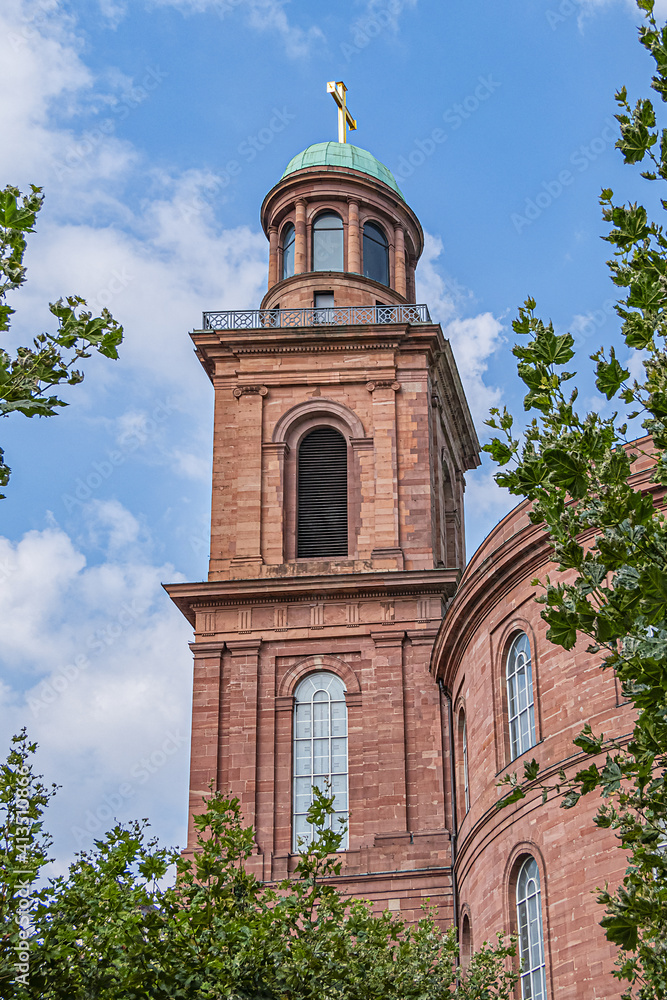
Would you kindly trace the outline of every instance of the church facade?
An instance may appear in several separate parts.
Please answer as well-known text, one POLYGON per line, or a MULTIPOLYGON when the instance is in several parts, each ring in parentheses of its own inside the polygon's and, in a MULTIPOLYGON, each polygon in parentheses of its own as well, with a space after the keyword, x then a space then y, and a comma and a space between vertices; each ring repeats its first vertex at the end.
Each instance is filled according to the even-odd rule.
POLYGON ((388 169, 366 151, 344 142, 315 144, 294 158, 262 204, 261 219, 269 244, 269 286, 259 309, 206 313, 193 342, 215 393, 211 548, 208 581, 167 587, 195 630, 190 812, 199 812, 210 784, 240 797, 245 818, 256 830, 255 873, 271 883, 294 870, 297 845, 312 836, 306 816, 314 785, 328 785, 336 795, 334 818, 347 821, 339 888, 414 921, 426 901, 438 907, 443 926, 458 924, 463 959, 497 931, 518 932, 524 961, 520 997, 620 997, 612 976, 614 952, 599 929, 595 887, 621 879, 625 864, 611 834, 593 826, 594 801, 563 812, 557 798, 543 805, 539 789, 511 808, 497 811, 498 780, 535 755, 548 776, 581 765, 571 741, 586 720, 610 736, 632 728, 615 683, 581 648, 567 654, 547 642, 531 579, 552 572, 546 538, 521 505, 494 528, 466 566, 464 538, 464 474, 479 465, 479 445, 449 343, 415 295, 415 269, 423 248, 423 231, 388 169))

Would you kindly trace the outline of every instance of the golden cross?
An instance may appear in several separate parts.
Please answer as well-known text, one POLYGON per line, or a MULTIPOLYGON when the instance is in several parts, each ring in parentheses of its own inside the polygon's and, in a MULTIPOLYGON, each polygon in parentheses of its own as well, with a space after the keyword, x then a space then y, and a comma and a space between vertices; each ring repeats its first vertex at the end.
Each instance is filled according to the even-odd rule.
POLYGON ((338 108, 338 141, 341 143, 346 143, 347 127, 351 130, 356 130, 357 124, 346 105, 346 93, 347 89, 345 85, 342 81, 336 82, 327 82, 327 92, 331 93, 338 108))

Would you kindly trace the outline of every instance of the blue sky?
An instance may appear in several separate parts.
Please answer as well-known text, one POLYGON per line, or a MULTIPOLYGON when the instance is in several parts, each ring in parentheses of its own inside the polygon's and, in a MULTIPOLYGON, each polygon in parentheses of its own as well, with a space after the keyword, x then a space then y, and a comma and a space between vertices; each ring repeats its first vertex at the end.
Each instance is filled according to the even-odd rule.
MULTIPOLYGON (((511 321, 526 295, 536 296, 541 314, 577 337, 583 405, 600 406, 586 357, 600 345, 618 342, 613 290, 604 263, 608 255, 597 198, 603 185, 625 198, 647 198, 640 179, 614 152, 614 90, 625 83, 632 99, 647 94, 650 64, 635 39, 636 10, 627 0, 480 1, 463 5, 434 0, 341 0, 336 5, 254 0, 4 0, 0 14, 0 184, 43 185, 47 200, 27 255, 29 282, 15 300, 14 343, 24 342, 49 324, 48 302, 75 292, 111 309, 127 330, 119 363, 94 360, 66 410, 53 420, 5 420, 1 442, 14 473, 0 513, 0 730, 3 746, 24 723, 41 745, 40 768, 63 787, 50 815, 59 866, 118 818, 148 816, 166 843, 184 842, 191 684, 190 629, 164 595, 160 583, 205 578, 210 487, 212 390, 193 354, 189 334, 205 309, 254 307, 265 289, 268 248, 259 225, 259 205, 292 156, 311 143, 336 138, 336 113, 325 82, 344 79, 359 128, 350 138, 390 167, 427 233, 416 298, 428 303, 452 343, 481 437, 488 406, 503 404, 520 414, 522 395, 511 354, 511 321)), ((486 465, 468 478, 466 515, 470 553, 511 505, 486 465)))

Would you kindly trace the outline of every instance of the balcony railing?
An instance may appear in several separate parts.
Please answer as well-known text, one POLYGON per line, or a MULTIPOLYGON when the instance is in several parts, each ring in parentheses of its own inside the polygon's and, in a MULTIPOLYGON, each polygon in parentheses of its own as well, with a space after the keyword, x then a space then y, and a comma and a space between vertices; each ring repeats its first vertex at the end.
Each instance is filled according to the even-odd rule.
POLYGON ((421 304, 406 304, 402 305, 391 305, 285 309, 239 310, 203 312, 203 330, 234 330, 278 328, 304 328, 316 326, 334 326, 392 324, 422 324, 431 322, 428 306, 421 304))

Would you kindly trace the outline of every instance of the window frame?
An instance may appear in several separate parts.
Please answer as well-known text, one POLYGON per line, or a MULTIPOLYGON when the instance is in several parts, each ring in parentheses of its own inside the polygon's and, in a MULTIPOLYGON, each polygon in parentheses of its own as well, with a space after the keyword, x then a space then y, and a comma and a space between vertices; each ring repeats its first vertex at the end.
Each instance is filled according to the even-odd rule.
POLYGON ((375 219, 371 218, 365 219, 361 228, 362 274, 365 277, 389 288, 391 279, 390 260, 390 250, 389 239, 384 227, 375 219), (372 274, 366 272, 366 230, 367 226, 371 227, 379 232, 384 237, 384 244, 369 234, 368 239, 384 249, 385 253, 386 275, 386 281, 372 274))
MULTIPOLYGON (((536 719, 536 693, 532 666, 533 662, 533 649, 529 634, 522 629, 515 629, 506 645, 503 659, 504 673, 505 701, 507 722, 509 761, 513 761, 534 747, 538 743, 536 719), (516 646, 525 638, 529 655, 523 662, 523 670, 526 680, 522 691, 516 680, 522 672, 515 665, 510 673, 510 662, 516 646), (528 728, 526 733, 521 721, 527 717, 528 728), (525 692, 525 707, 522 707, 521 698, 525 692), (517 710, 513 711, 515 705, 517 710)), ((518 662, 518 651, 515 657, 515 664, 518 662)))
POLYGON ((338 430, 347 441, 348 475, 348 561, 358 558, 362 510, 360 450, 372 443, 358 415, 343 404, 327 399, 310 399, 294 406, 279 418, 272 433, 271 447, 279 449, 280 477, 276 503, 281 516, 282 533, 279 543, 282 563, 297 562, 296 518, 297 504, 297 456, 300 442, 309 431, 318 427, 328 427, 338 430))
POLYGON ((311 272, 322 272, 345 273, 345 224, 341 215, 332 209, 328 208, 321 208, 313 218, 311 224, 311 237, 310 241, 311 245, 311 272), (316 267, 316 234, 319 232, 340 232, 340 267, 328 268, 316 267), (327 217, 336 218, 340 224, 339 226, 325 227, 318 228, 318 222, 327 217))
POLYGON ((350 533, 349 524, 350 518, 349 503, 350 481, 349 468, 349 443, 345 435, 338 428, 325 424, 311 428, 300 438, 296 455, 296 535, 295 542, 297 559, 310 560, 321 560, 350 559, 350 533), (300 550, 302 542, 299 529, 302 507, 302 497, 300 488, 301 476, 301 455, 303 447, 308 438, 321 431, 327 431, 340 437, 343 447, 345 463, 345 514, 344 518, 345 536, 345 552, 335 553, 335 552, 311 554, 301 554, 300 550))
MULTIPOLYGON (((330 829, 337 817, 343 817, 348 824, 339 851, 347 851, 349 844, 349 716, 347 702, 347 686, 338 673, 330 669, 320 669, 308 673, 300 678, 294 689, 293 696, 291 810, 291 848, 293 853, 298 853, 300 846, 298 842, 300 837, 305 838, 304 844, 311 843, 313 834, 312 827, 308 826, 308 832, 297 830, 298 817, 305 817, 307 810, 297 809, 298 795, 305 780, 310 779, 310 804, 313 800, 312 787, 324 787, 327 781, 335 792, 335 778, 344 785, 345 807, 337 810, 329 818, 330 829), (341 697, 315 700, 317 695, 325 688, 312 689, 310 700, 299 698, 299 692, 317 683, 318 678, 330 678, 326 692, 330 693, 333 681, 341 697), (328 772, 315 773, 314 744, 328 740, 328 772), (325 705, 329 705, 326 736, 316 735, 313 723, 321 720, 315 720, 315 705, 325 705), (336 740, 345 742, 345 770, 333 770, 333 746, 336 740), (310 719, 299 719, 299 707, 310 705, 310 719), (344 736, 334 734, 334 722, 344 720, 344 736), (310 722, 310 736, 299 735, 299 724, 310 722), (343 705, 342 715, 334 719, 332 705, 343 705), (298 766, 298 761, 304 761, 308 758, 310 762, 308 773, 298 766), (310 743, 310 755, 300 753, 300 746, 310 743), (322 780, 322 785, 316 784, 316 779, 322 780)), ((340 787, 336 794, 342 794, 340 787)))
POLYGON ((296 230, 295 223, 289 219, 284 226, 280 238, 280 280, 285 280, 295 275, 295 246, 296 230), (290 245, 293 249, 292 256, 292 270, 290 274, 285 274, 285 251, 290 245), (291 227, 291 239, 286 244, 286 237, 291 227))
POLYGON ((461 699, 455 706, 456 733, 455 750, 456 777, 457 821, 458 828, 460 828, 470 810, 470 791, 468 757, 467 710, 465 702, 461 699))
POLYGON ((514 881, 515 913, 517 937, 517 956, 521 964, 526 953, 529 958, 529 968, 520 968, 519 977, 521 1000, 526 1000, 525 981, 530 980, 530 1000, 548 1000, 546 968, 546 954, 543 916, 542 911, 542 893, 540 867, 535 857, 531 854, 524 854, 516 861, 514 881), (538 887, 532 893, 528 891, 528 884, 522 888, 521 883, 525 871, 532 865, 535 869, 528 878, 538 887), (530 902, 537 897, 536 910, 537 920, 530 912, 530 902), (541 981, 539 994, 533 990, 536 973, 541 981), (540 960, 537 964, 532 961, 536 944, 540 960))

